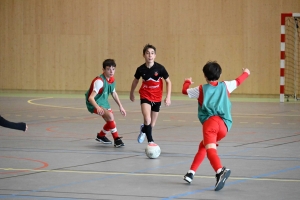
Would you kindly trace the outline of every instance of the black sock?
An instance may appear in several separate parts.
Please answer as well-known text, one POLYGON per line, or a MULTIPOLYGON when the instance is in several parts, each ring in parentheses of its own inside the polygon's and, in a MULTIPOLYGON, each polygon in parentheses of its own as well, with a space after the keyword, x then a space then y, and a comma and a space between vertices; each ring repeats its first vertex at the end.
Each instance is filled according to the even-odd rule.
POLYGON ((153 138, 152 137, 152 126, 150 125, 144 125, 143 130, 142 128, 142 132, 144 132, 146 134, 148 142, 154 142, 153 138))

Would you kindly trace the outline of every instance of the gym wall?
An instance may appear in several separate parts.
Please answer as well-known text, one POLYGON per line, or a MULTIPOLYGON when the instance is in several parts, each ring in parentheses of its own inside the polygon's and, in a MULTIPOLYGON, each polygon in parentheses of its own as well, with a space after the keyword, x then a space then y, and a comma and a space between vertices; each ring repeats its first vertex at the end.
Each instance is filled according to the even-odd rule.
POLYGON ((192 77, 196 86, 205 82, 202 71, 203 65, 210 60, 216 60, 223 67, 223 73, 220 80, 232 80, 241 74, 243 68, 249 68, 251 72, 250 78, 234 93, 253 95, 272 95, 279 94, 280 28, 280 14, 286 12, 300 12, 300 0, 155 0, 151 1, 141 0, 0 0, 0 90, 68 91, 83 91, 87 90, 92 79, 102 72, 102 63, 105 58, 112 58, 116 60, 117 66, 115 77, 117 82, 117 92, 129 92, 136 68, 145 62, 141 51, 146 43, 154 44, 157 49, 156 61, 164 65, 168 71, 173 85, 172 89, 173 93, 180 93, 184 78, 192 77))

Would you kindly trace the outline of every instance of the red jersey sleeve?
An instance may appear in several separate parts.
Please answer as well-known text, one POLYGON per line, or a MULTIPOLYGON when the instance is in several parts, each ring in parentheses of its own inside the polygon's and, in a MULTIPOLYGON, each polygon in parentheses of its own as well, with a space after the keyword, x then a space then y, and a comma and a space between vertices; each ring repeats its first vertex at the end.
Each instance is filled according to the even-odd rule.
POLYGON ((191 81, 187 80, 185 80, 185 81, 182 88, 182 94, 188 95, 187 94, 187 90, 191 84, 191 81))
POLYGON ((249 75, 247 72, 243 72, 239 77, 235 79, 237 83, 237 86, 241 85, 246 79, 249 75))

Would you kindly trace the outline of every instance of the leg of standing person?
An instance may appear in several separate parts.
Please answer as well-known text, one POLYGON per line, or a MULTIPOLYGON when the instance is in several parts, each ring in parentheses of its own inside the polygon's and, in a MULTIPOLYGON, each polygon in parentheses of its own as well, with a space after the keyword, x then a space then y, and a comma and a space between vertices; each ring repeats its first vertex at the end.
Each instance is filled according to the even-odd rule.
POLYGON ((202 140, 199 145, 198 151, 195 156, 190 168, 190 169, 186 174, 183 179, 189 183, 191 183, 195 174, 195 173, 200 165, 203 161, 206 155, 206 150, 202 140))
MULTIPOLYGON (((151 102, 151 136, 152 134, 152 130, 154 127, 156 123, 159 113, 160 110, 161 102, 151 102)), ((155 141, 151 142, 155 145, 157 145, 153 142, 155 141)))
POLYGON ((217 142, 221 140, 226 136, 227 132, 227 128, 223 120, 218 116, 214 116, 212 117, 211 117, 203 123, 203 131, 204 143, 206 150, 207 154, 207 158, 209 159, 211 165, 215 171, 216 173, 216 182, 215 189, 216 191, 221 190, 224 186, 226 181, 230 175, 231 171, 222 165, 220 158, 218 155, 217 150, 217 142))
MULTIPOLYGON (((151 105, 148 103, 143 103, 142 101, 141 105, 141 109, 144 121, 144 123, 141 132, 145 134, 145 135, 141 137, 144 137, 144 139, 146 135, 148 142, 154 142, 153 138, 152 137, 152 129, 151 120, 152 122, 151 113, 151 105)), ((139 134, 139 139, 138 137, 139 143, 140 143, 144 142, 143 141, 139 134)))
POLYGON ((118 134, 115 121, 114 122, 114 117, 112 111, 110 110, 104 110, 104 114, 102 116, 106 123, 103 127, 101 131, 97 134, 96 140, 105 144, 109 144, 113 143, 106 137, 106 134, 111 133, 114 139, 114 146, 117 147, 125 146, 118 134))
POLYGON ((159 114, 159 112, 155 111, 151 111, 151 123, 152 129, 155 125, 159 114))
POLYGON ((148 143, 152 142, 153 144, 154 142, 152 135, 152 129, 155 125, 157 120, 160 108, 161 103, 159 102, 151 102, 143 100, 141 100, 141 108, 144 120, 144 124, 141 125, 141 129, 140 133, 138 137, 138 142, 141 143, 143 142, 145 137, 147 137, 148 143))

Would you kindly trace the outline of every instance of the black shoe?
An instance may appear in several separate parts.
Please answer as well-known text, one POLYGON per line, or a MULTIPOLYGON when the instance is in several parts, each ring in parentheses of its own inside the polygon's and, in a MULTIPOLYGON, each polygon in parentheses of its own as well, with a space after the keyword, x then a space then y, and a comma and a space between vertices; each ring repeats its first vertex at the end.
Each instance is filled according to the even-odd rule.
POLYGON ((114 146, 117 148, 122 147, 120 146, 124 146, 126 145, 122 142, 121 137, 117 137, 114 141, 114 146))
POLYGON ((191 183, 193 179, 194 175, 192 173, 188 173, 184 176, 184 180, 189 183, 191 183))
POLYGON ((224 187, 225 183, 225 182, 229 177, 231 173, 231 170, 230 169, 226 169, 226 167, 223 167, 220 173, 216 174, 216 180, 215 191, 219 191, 220 190, 224 187))
POLYGON ((112 144, 112 142, 105 136, 99 137, 101 136, 96 135, 98 136, 95 138, 95 140, 104 144, 112 144))

